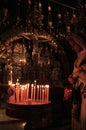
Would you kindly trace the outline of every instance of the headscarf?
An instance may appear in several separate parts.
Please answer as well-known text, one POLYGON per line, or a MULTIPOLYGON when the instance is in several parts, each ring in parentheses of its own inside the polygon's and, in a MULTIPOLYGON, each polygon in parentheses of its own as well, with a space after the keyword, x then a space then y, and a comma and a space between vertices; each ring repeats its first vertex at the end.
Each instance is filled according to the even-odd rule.
POLYGON ((67 39, 70 45, 72 46, 73 44, 77 44, 79 46, 81 46, 79 47, 83 50, 86 49, 86 44, 78 35, 74 34, 73 34, 69 36, 67 36, 67 39))

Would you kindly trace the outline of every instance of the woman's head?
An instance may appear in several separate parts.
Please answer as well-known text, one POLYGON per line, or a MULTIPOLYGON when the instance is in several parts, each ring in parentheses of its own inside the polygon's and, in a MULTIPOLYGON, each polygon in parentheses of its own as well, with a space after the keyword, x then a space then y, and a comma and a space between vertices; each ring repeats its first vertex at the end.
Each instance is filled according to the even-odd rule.
POLYGON ((73 50, 77 53, 83 50, 81 47, 81 45, 80 47, 77 43, 72 40, 70 41, 71 43, 72 50, 73 50))
POLYGON ((75 34, 69 37, 67 37, 67 39, 69 42, 69 43, 74 51, 77 53, 85 49, 86 49, 86 45, 83 40, 79 39, 81 38, 79 37, 75 34))

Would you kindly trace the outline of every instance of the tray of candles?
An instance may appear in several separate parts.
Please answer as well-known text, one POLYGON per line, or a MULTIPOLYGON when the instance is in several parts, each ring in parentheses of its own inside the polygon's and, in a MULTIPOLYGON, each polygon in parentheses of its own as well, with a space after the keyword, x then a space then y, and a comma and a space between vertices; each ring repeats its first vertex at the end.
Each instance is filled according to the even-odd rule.
POLYGON ((45 113, 43 114, 44 116, 46 112, 46 115, 48 111, 49 111, 51 103, 51 101, 49 101, 49 84, 41 85, 43 84, 36 84, 36 82, 35 80, 33 84, 28 83, 26 84, 21 84, 18 82, 14 85, 15 84, 10 84, 14 86, 12 87, 15 87, 15 94, 9 97, 9 99, 7 103, 6 110, 6 115, 7 115, 11 117, 13 117, 25 119, 27 120, 28 119, 41 117, 37 115, 42 115, 41 113, 45 113))

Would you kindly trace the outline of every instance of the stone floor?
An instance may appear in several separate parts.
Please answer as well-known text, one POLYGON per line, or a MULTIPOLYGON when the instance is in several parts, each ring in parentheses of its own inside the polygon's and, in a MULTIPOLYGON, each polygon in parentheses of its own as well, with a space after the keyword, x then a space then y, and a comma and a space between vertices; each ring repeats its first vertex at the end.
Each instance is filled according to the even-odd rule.
MULTIPOLYGON (((5 111, 5 109, 0 109, 0 130, 24 130, 24 125, 25 127, 26 122, 15 118, 13 118, 6 116, 5 111)), ((58 127, 56 126, 54 127, 48 127, 43 129, 48 130, 71 130, 71 126, 69 125, 65 126, 60 127, 62 126, 58 127)), ((39 129, 42 130, 42 128, 39 129)), ((29 129, 28 128, 28 130, 29 130, 29 129)), ((31 129, 30 128, 30 130, 31 130, 31 129)))
POLYGON ((5 109, 0 109, 0 130, 24 130, 24 128, 25 122, 15 118, 13 118, 6 116, 5 111, 5 109))

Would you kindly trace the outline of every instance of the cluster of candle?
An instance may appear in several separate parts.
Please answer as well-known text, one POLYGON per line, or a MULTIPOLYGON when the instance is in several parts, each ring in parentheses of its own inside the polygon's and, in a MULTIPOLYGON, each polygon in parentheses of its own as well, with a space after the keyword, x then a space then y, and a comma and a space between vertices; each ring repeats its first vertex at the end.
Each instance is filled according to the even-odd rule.
POLYGON ((44 85, 40 85, 36 84, 36 82, 35 80, 33 84, 28 83, 26 84, 21 84, 18 82, 15 84, 8 83, 11 85, 14 87, 15 87, 15 94, 11 96, 10 95, 9 101, 10 103, 25 104, 35 104, 39 103, 37 104, 42 103, 48 103, 49 101, 49 84, 44 85))

